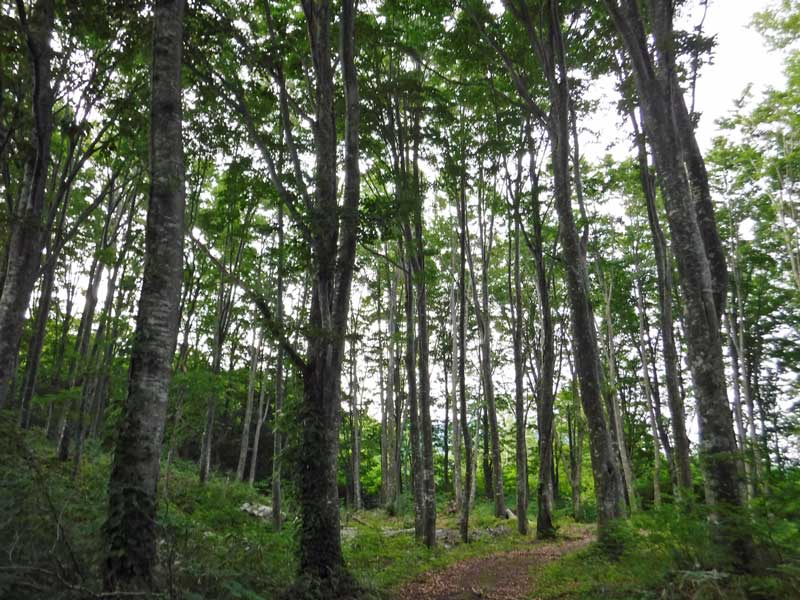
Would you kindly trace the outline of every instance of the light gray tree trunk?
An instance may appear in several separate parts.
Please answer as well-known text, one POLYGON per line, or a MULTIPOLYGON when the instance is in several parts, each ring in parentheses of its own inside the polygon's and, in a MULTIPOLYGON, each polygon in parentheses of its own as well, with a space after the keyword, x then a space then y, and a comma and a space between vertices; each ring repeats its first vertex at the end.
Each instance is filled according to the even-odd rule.
POLYGON ((110 592, 151 591, 153 582, 153 569, 156 559, 156 496, 171 369, 178 334, 180 293, 182 279, 185 190, 185 179, 181 119, 181 79, 184 0, 164 0, 155 3, 153 19, 153 51, 150 120, 150 198, 146 228, 144 276, 132 352, 128 394, 118 435, 109 484, 109 511, 104 530, 107 547, 104 563, 104 589, 110 592))
MULTIPOLYGON (((727 268, 717 246, 719 241, 704 168, 688 118, 676 76, 672 22, 672 3, 665 0, 649 0, 647 17, 653 31, 655 55, 651 52, 638 3, 628 0, 603 0, 623 40, 630 58, 644 117, 644 127, 653 151, 666 206, 673 246, 679 269, 686 321, 685 332, 698 407, 701 461, 708 487, 707 502, 725 504, 735 512, 742 504, 731 411, 728 405, 719 320, 723 310, 727 268)), ((726 549, 739 567, 746 569, 752 557, 751 540, 724 511, 719 511, 716 529, 721 547, 726 549)))
POLYGON ((240 451, 237 466, 237 481, 244 481, 248 450, 250 449, 250 434, 252 419, 257 367, 261 344, 261 337, 259 333, 259 339, 258 344, 251 345, 251 361, 249 373, 247 395, 240 444, 240 451))

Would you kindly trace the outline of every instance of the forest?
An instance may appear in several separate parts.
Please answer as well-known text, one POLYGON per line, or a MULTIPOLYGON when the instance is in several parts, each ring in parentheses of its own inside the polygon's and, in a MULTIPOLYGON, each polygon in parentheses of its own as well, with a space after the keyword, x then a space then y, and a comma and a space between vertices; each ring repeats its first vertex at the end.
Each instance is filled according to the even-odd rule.
POLYGON ((800 599, 800 0, 753 0, 748 25, 780 72, 764 89, 736 80, 736 95, 717 98, 712 124, 697 91, 723 50, 717 34, 732 0, 0 0, 0 599, 451 599, 800 599))

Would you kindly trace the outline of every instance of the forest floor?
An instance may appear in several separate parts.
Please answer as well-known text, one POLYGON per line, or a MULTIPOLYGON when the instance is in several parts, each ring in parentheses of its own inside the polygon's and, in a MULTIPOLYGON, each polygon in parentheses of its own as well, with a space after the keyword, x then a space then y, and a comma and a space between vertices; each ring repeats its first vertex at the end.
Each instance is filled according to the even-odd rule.
POLYGON ((536 598, 535 579, 536 571, 543 566, 578 550, 586 548, 594 539, 594 528, 588 525, 573 523, 554 540, 540 541, 532 537, 530 546, 522 549, 463 560, 437 571, 427 572, 399 588, 394 596, 394 600, 411 600, 421 598, 433 600, 512 600, 536 598))

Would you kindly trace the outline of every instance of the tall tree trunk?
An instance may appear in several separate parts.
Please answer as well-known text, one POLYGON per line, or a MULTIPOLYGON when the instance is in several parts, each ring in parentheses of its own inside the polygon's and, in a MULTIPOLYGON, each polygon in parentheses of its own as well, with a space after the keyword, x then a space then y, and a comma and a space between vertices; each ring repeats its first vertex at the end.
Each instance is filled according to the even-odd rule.
MULTIPOLYGON (((536 162, 536 151, 530 129, 526 127, 526 138, 529 154, 529 162, 528 169, 531 188, 533 235, 530 246, 536 269, 536 288, 539 301, 542 342, 540 353, 540 373, 536 395, 540 461, 537 491, 537 537, 542 538, 552 538, 556 534, 553 522, 554 500, 552 458, 554 407, 555 349, 554 338, 554 326, 550 298, 550 286, 549 275, 544 258, 544 245, 542 215, 539 193, 539 179, 536 162)), ((517 224, 521 225, 520 212, 516 210, 517 224)))
MULTIPOLYGON (((264 368, 261 378, 257 411, 257 417, 252 449, 249 473, 248 482, 251 487, 254 485, 256 476, 262 428, 268 416, 269 408, 269 402, 266 398, 267 378, 267 369, 264 368)), ((273 494, 273 513, 275 510, 275 497, 273 494)), ((275 414, 277 417, 277 410, 275 414)))
POLYGON ((379 496, 379 504, 385 507, 388 499, 390 453, 389 448, 389 423, 388 396, 385 386, 385 365, 384 361, 385 345, 383 327, 383 295, 381 266, 377 265, 376 271, 377 287, 377 310, 378 332, 378 381, 380 404, 380 450, 381 480, 379 496))
MULTIPOLYGON (((240 449, 237 467, 237 481, 244 481, 248 450, 250 449, 251 428, 257 368, 260 351, 261 341, 259 334, 259 341, 257 346, 255 343, 251 346, 251 361, 248 380, 248 385, 245 410, 242 427, 242 433, 240 443, 240 449)), ((251 461, 255 458, 251 457, 251 461)))
POLYGON ((388 284, 388 318, 387 323, 388 355, 386 385, 387 417, 387 436, 389 445, 387 489, 386 507, 391 511, 396 512, 398 508, 399 494, 398 480, 400 475, 400 451, 399 444, 400 422, 398 411, 399 396, 396 389, 398 385, 397 378, 397 324, 396 319, 398 275, 394 268, 388 284))
POLYGON ((608 371, 606 395, 606 402, 613 435, 612 439, 615 444, 623 475, 627 498, 631 512, 637 512, 638 505, 633 478, 633 469, 626 441, 622 412, 617 391, 616 355, 614 340, 614 333, 612 307, 613 291, 613 280, 607 280, 598 265, 598 271, 603 286, 604 300, 604 317, 607 367, 608 371))
POLYGON ((541 32, 527 3, 522 1, 504 0, 505 4, 523 25, 531 47, 544 71, 547 82, 550 104, 550 113, 545 115, 531 97, 526 87, 515 81, 518 92, 532 111, 547 128, 549 134, 554 182, 555 209, 558 215, 563 259, 570 305, 576 370, 580 381, 581 399, 588 424, 595 489, 598 511, 599 540, 610 552, 619 552, 620 539, 612 533, 616 520, 625 516, 623 484, 602 406, 600 360, 584 248, 578 233, 571 202, 569 133, 570 94, 562 29, 562 16, 557 2, 549 0, 544 5, 541 32))
POLYGON ((421 188, 418 156, 420 139, 419 110, 415 117, 413 152, 413 182, 417 203, 414 214, 414 248, 413 259, 416 289, 418 338, 419 400, 422 440, 422 449, 423 522, 423 539, 426 546, 430 548, 436 545, 436 506, 433 435, 430 406, 429 341, 427 307, 427 294, 423 229, 423 197, 421 188))
POLYGON ((43 275, 42 287, 33 328, 33 332, 28 347, 26 364, 21 394, 19 423, 21 428, 26 429, 30 426, 32 400, 34 395, 40 360, 49 316, 55 277, 55 265, 46 269, 43 275))
MULTIPOLYGON (((651 55, 638 5, 631 0, 604 0, 630 56, 644 118, 645 130, 653 150, 660 182, 664 195, 674 250, 680 274, 686 321, 686 338, 698 407, 701 461, 708 486, 710 504, 721 503, 735 510, 742 506, 731 411, 727 399, 719 318, 724 304, 718 293, 720 283, 728 276, 710 234, 717 232, 711 207, 697 206, 708 198, 708 181, 704 180, 693 132, 686 130, 683 111, 676 104, 685 105, 675 77, 675 59, 673 54, 672 5, 665 0, 650 0, 648 17, 653 29, 658 62, 651 55)), ((731 556, 740 568, 746 569, 752 555, 750 538, 726 514, 730 510, 724 509, 719 512, 717 532, 721 546, 731 548, 731 556)))
POLYGON ((584 426, 580 409, 580 403, 577 379, 575 377, 571 359, 569 362, 571 386, 572 402, 567 408, 567 418, 569 453, 569 462, 568 475, 571 488, 572 512, 573 518, 578 522, 584 518, 581 501, 584 426))
POLYGON ((653 397, 653 393, 648 368, 646 336, 647 338, 644 298, 641 276, 639 272, 639 260, 635 263, 637 295, 636 299, 639 324, 638 349, 640 360, 641 381, 648 410, 648 414, 654 453, 653 480, 654 506, 659 506, 661 502, 660 473, 661 457, 661 451, 653 397))
POLYGON ((145 591, 152 590, 153 570, 156 559, 156 496, 171 369, 177 338, 179 320, 178 315, 182 277, 185 180, 181 123, 181 55, 183 36, 184 0, 162 0, 154 8, 150 149, 151 180, 146 235, 144 274, 132 354, 128 394, 118 435, 109 485, 109 512, 105 526, 106 552, 104 563, 104 588, 110 592, 145 591))
MULTIPOLYGON (((459 418, 458 400, 459 372, 458 366, 459 356, 459 337, 457 304, 458 282, 454 279, 450 292, 451 365, 452 394, 451 401, 452 421, 453 485, 456 513, 461 514, 464 495, 462 480, 461 425, 459 418)), ((451 270, 455 277, 457 271, 457 254, 455 235, 452 239, 451 252, 451 270)), ((457 224, 454 224, 454 231, 457 231, 457 224)))
MULTIPOLYGON (((511 307, 513 338, 513 346, 515 381, 514 409, 515 415, 515 435, 516 497, 517 526, 519 534, 526 535, 528 531, 528 523, 527 516, 528 494, 527 452, 525 418, 524 377, 524 363, 522 341, 523 306, 520 267, 520 228, 519 219, 515 219, 514 224, 513 248, 513 262, 509 260, 509 270, 513 272, 513 287, 510 286, 511 307)), ((518 194, 515 198, 514 213, 516 218, 518 211, 518 194)))
POLYGON ((458 373, 459 407, 461 423, 461 429, 464 441, 465 475, 464 490, 460 520, 460 533, 463 543, 469 542, 469 518, 471 499, 471 492, 475 478, 474 462, 472 451, 473 447, 468 424, 466 392, 466 353, 467 319, 466 271, 467 239, 466 192, 466 166, 462 165, 459 183, 458 212, 459 228, 459 251, 460 257, 458 287, 459 304, 458 359, 458 373))
MULTIPOLYGON (((484 233, 485 225, 481 216, 479 223, 479 242, 481 250, 481 296, 479 300, 477 291, 478 279, 470 247, 467 248, 471 276, 473 303, 479 330, 480 350, 481 382, 485 399, 484 428, 484 442, 489 441, 490 453, 484 447, 484 472, 487 495, 494 500, 495 517, 507 518, 498 425, 493 376, 493 366, 491 346, 491 320, 489 312, 489 290, 488 286, 493 232, 484 233)), ((485 210, 481 199, 482 191, 479 195, 480 210, 485 210)))
MULTIPOLYGON (((284 372, 284 351, 279 345, 276 356, 275 401, 273 436, 272 492, 273 526, 274 531, 280 530, 282 523, 281 511, 282 507, 282 483, 281 464, 283 449, 283 437, 281 429, 281 421, 285 391, 284 372)), ((276 316, 278 322, 282 324, 284 317, 283 299, 284 291, 284 233, 283 229, 284 209, 280 205, 278 215, 278 247, 279 251, 277 277, 276 316)), ((253 460, 256 460, 255 452, 253 460)))
POLYGON ((750 484, 752 480, 750 473, 751 466, 749 462, 745 460, 745 451, 747 440, 741 401, 740 382, 739 358, 735 335, 731 322, 736 319, 736 315, 731 315, 730 312, 736 313, 735 303, 725 314, 725 326, 729 341, 729 351, 732 373, 731 381, 732 385, 732 398, 734 419, 738 436, 738 450, 740 454, 741 470, 744 477, 742 494, 744 499, 752 499, 750 484))
POLYGON ((684 403, 680 393, 679 376, 680 364, 675 342, 672 303, 672 265, 667 248, 666 240, 661 227, 656 203, 655 182, 649 168, 645 138, 639 127, 635 114, 632 110, 629 115, 635 131, 640 177, 646 202, 648 218, 656 261, 659 311, 664 357, 664 363, 668 402, 672 419, 672 425, 675 453, 675 468, 679 495, 690 492, 692 484, 689 441, 686 431, 684 403))
MULTIPOLYGON (((84 372, 88 365, 87 355, 90 348, 91 334, 97 302, 98 292, 102 276, 103 266, 98 257, 103 242, 99 242, 97 247, 90 271, 85 297, 84 306, 75 347, 75 353, 70 362, 69 370, 67 378, 67 387, 72 388, 83 381, 84 372)), ((62 460, 67 460, 69 453, 69 447, 76 435, 77 424, 72 419, 76 410, 81 404, 72 398, 63 404, 59 420, 57 448, 56 454, 62 460)))
POLYGON ((414 321, 414 275, 410 255, 412 250, 408 242, 404 247, 404 298, 406 329, 405 334, 406 344, 405 361, 408 398, 410 433, 411 475, 411 485, 414 503, 415 527, 415 534, 418 539, 423 539, 424 517, 424 508, 422 474, 423 467, 420 444, 420 434, 419 411, 417 391, 416 355, 416 339, 414 321))
POLYGON ((332 596, 336 595, 344 567, 341 549, 337 481, 340 388, 344 342, 354 264, 358 226, 359 182, 359 109, 358 86, 354 62, 355 44, 355 9, 353 0, 342 0, 340 63, 344 88, 345 119, 344 200, 341 208, 337 201, 337 162, 333 78, 330 44, 330 3, 326 0, 315 2, 302 0, 308 28, 315 81, 315 111, 314 144, 316 152, 315 181, 316 187, 310 229, 314 274, 308 330, 319 333, 308 337, 307 363, 303 368, 303 401, 299 417, 303 427, 298 468, 300 475, 298 485, 301 523, 299 538, 300 570, 303 574, 322 580, 332 596))
POLYGON ((359 384, 357 374, 357 355, 355 343, 355 332, 358 328, 357 317, 351 320, 352 327, 350 339, 349 392, 351 431, 351 462, 350 466, 352 482, 352 506, 354 510, 361 510, 362 506, 360 473, 361 469, 360 457, 361 453, 360 422, 358 400, 359 384))
POLYGON ((15 374, 21 336, 27 310, 39 267, 44 236, 42 221, 45 205, 45 189, 51 152, 53 93, 51 85, 51 56, 50 41, 54 20, 54 0, 37 0, 28 18, 22 2, 17 3, 21 28, 25 37, 28 58, 33 75, 31 104, 32 112, 31 151, 25 162, 21 194, 14 211, 5 258, 3 285, 0 295, 0 409, 6 405, 11 381, 15 374))

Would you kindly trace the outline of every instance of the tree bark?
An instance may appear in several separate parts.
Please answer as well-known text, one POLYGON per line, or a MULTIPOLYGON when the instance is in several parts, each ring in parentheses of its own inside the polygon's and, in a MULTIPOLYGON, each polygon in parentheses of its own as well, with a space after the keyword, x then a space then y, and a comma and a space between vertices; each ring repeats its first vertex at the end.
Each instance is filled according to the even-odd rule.
MULTIPOLYGON (((459 327, 457 307, 458 284, 457 277, 457 258, 456 240, 454 235, 451 246, 451 270, 456 278, 453 282, 450 292, 450 311, 452 391, 451 406, 453 469, 452 476, 456 513, 461 514, 464 495, 462 480, 462 458, 461 447, 462 429, 459 417, 458 399, 459 373, 459 327)), ((454 222, 454 231, 458 231, 458 225, 454 222)))
POLYGON ((51 152, 53 93, 51 82, 51 56, 50 40, 54 21, 54 0, 37 0, 28 19, 23 2, 18 2, 20 24, 25 36, 28 58, 33 75, 31 104, 33 126, 31 134, 31 152, 25 163, 21 194, 14 211, 5 259, 3 285, 0 295, 0 410, 9 402, 8 392, 16 371, 20 340, 28 306, 40 265, 44 234, 42 221, 45 205, 45 189, 51 152))
POLYGON ((237 467, 237 481, 244 481, 248 450, 250 449, 251 428, 257 367, 261 344, 260 339, 258 345, 251 345, 251 361, 248 380, 248 385, 245 410, 242 427, 242 433, 240 443, 240 449, 237 467))
MULTIPOLYGON (((276 532, 282 527, 282 520, 281 511, 282 505, 282 483, 281 464, 283 448, 283 435, 281 429, 281 421, 285 391, 284 370, 284 349, 279 346, 276 355, 275 396, 275 402, 273 436, 272 493, 273 528, 276 532)), ((284 315, 283 299, 284 291, 284 233, 283 229, 284 219, 284 208, 280 205, 278 215, 278 253, 276 312, 276 318, 279 323, 283 323, 284 315)), ((254 451, 253 462, 257 459, 254 451)))
POLYGON ((631 112, 630 117, 633 124, 637 144, 639 171, 647 207, 648 219, 656 261, 660 323, 662 331, 662 337, 667 394, 671 417, 675 452, 675 466, 678 489, 678 495, 689 493, 692 485, 689 441, 686 431, 684 403, 680 393, 679 376, 680 365, 675 342, 672 303, 672 266, 667 249, 666 240, 661 227, 656 204, 655 182, 649 168, 644 135, 640 132, 635 113, 631 112))
POLYGON ((423 468, 420 444, 420 436, 419 409, 417 391, 416 352, 416 339, 414 321, 414 274, 410 256, 412 250, 407 243, 404 248, 404 298, 404 303, 406 326, 405 336, 406 342, 405 362, 408 393, 409 421, 410 429, 409 437, 411 460, 411 485, 414 503, 415 525, 415 534, 418 539, 423 539, 424 517, 424 507, 422 473, 423 468))
POLYGON ((309 330, 317 333, 308 337, 307 363, 303 369, 303 400, 299 417, 303 426, 298 469, 300 474, 298 484, 301 525, 299 535, 300 572, 323 582, 331 595, 335 597, 344 569, 340 538, 337 476, 340 388, 345 335, 355 257, 358 223, 359 183, 359 109, 358 86, 354 62, 355 44, 355 9, 353 0, 343 0, 342 7, 340 61, 344 86, 345 123, 344 200, 341 208, 337 201, 337 164, 333 74, 330 47, 330 2, 303 0, 311 50, 315 85, 315 109, 314 146, 316 151, 315 180, 315 196, 311 212, 310 238, 314 269, 309 324, 309 330))
POLYGON ((184 0, 160 0, 154 7, 150 148, 150 197, 146 227, 144 275, 132 352, 128 394, 119 431, 109 484, 109 512, 105 526, 106 552, 104 563, 104 588, 108 592, 150 591, 153 586, 153 570, 156 559, 156 495, 171 368, 178 334, 180 293, 182 279, 185 178, 181 121, 181 78, 184 0))
POLYGON ((464 441, 465 475, 463 500, 460 518, 460 533, 463 543, 469 542, 469 517, 472 491, 475 478, 474 462, 472 451, 473 447, 468 424, 465 375, 466 361, 467 315, 466 275, 467 234, 466 197, 466 166, 462 165, 460 175, 458 205, 460 263, 459 268, 458 291, 459 298, 458 373, 459 405, 462 432, 464 441))
MULTIPOLYGON (((698 161, 703 161, 694 153, 693 134, 680 125, 684 115, 675 106, 683 101, 674 74, 671 3, 661 0, 649 0, 649 16, 653 28, 658 55, 658 65, 651 55, 638 5, 631 0, 604 0, 631 59, 647 135, 653 150, 660 183, 664 194, 675 256, 680 274, 686 321, 686 338, 698 407, 701 461, 708 486, 710 504, 721 503, 735 510, 742 506, 731 411, 727 399, 719 318, 722 302, 717 293, 720 282, 727 274, 719 272, 719 258, 707 238, 713 212, 697 214, 697 202, 707 197, 708 181, 699 176, 698 161)), ((724 516, 725 509, 719 513, 717 532, 722 546, 737 547, 730 553, 739 568, 746 569, 751 559, 751 544, 749 538, 736 530, 735 521, 724 516)))

